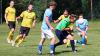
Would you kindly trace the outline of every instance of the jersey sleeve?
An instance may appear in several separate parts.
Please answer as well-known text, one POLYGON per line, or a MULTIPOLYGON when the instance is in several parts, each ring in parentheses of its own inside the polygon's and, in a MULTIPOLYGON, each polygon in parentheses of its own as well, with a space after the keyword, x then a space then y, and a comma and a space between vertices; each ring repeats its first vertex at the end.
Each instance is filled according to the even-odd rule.
POLYGON ((86 26, 88 26, 88 22, 89 21, 85 20, 86 22, 86 26))
POLYGON ((51 12, 50 14, 51 11, 47 9, 45 12, 45 15, 49 17, 51 16, 51 12))
POLYGON ((24 17, 24 12, 22 12, 20 16, 20 17, 24 17))
POLYGON ((9 11, 9 9, 7 7, 5 10, 5 13, 8 13, 9 11))
POLYGON ((76 27, 78 27, 78 21, 76 21, 75 24, 76 27))
POLYGON ((58 19, 58 20, 62 20, 62 14, 58 19))

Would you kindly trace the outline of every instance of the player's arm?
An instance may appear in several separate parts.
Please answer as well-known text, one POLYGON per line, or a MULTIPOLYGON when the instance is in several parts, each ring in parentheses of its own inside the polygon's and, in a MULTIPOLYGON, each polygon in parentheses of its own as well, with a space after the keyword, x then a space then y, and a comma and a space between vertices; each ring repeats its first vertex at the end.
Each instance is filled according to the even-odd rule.
POLYGON ((50 23, 49 20, 48 16, 47 15, 45 20, 47 24, 50 28, 51 30, 55 30, 54 29, 50 23))
POLYGON ((88 21, 86 19, 86 32, 88 29, 88 21))
POLYGON ((81 32, 83 31, 78 27, 76 25, 76 29, 81 32))
POLYGON ((4 15, 6 23, 7 25, 8 23, 7 17, 8 13, 8 9, 5 10, 5 15, 4 15))
POLYGON ((23 12, 19 15, 21 16, 16 17, 16 20, 20 19, 25 16, 23 15, 26 13, 23 12))
POLYGON ((54 20, 54 24, 55 23, 61 22, 59 21, 63 18, 62 17, 61 15, 57 20, 54 20))
POLYGON ((21 19, 21 17, 19 16, 15 18, 17 19, 15 20, 21 19))
POLYGON ((80 31, 81 32, 83 31, 77 26, 79 25, 77 21, 76 20, 75 26, 76 30, 80 31))
POLYGON ((36 23, 36 16, 34 16, 34 18, 32 26, 35 27, 36 23))
POLYGON ((66 30, 71 30, 70 27, 68 27, 66 28, 62 29, 65 30, 68 31, 66 30))
POLYGON ((88 30, 88 26, 86 26, 86 32, 88 30))
POLYGON ((6 24, 8 24, 7 15, 7 13, 5 13, 5 16, 6 24))
POLYGON ((53 23, 57 23, 61 21, 58 19, 53 21, 55 22, 53 23))

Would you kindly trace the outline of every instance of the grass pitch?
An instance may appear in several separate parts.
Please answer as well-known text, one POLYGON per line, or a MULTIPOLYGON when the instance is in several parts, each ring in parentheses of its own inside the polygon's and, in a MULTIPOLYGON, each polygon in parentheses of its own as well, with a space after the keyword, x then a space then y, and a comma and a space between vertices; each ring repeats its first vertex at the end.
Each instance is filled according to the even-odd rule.
MULTIPOLYGON (((29 35, 25 40, 20 46, 19 48, 13 47, 12 48, 11 44, 9 44, 6 42, 7 34, 9 30, 7 25, 5 23, 0 25, 0 56, 39 56, 37 52, 37 49, 41 34, 40 31, 41 22, 40 22, 38 23, 37 23, 36 27, 31 29, 29 35)), ((73 53, 71 52, 71 48, 66 48, 65 45, 60 46, 56 48, 56 52, 55 56, 99 56, 100 54, 100 21, 93 21, 89 23, 88 39, 88 45, 85 45, 87 46, 83 48, 81 45, 77 45, 77 49, 78 51, 77 53, 73 53)), ((43 55, 41 56, 49 56, 49 48, 50 40, 49 42, 48 38, 44 44, 43 51, 43 55)), ((14 38, 19 34, 19 30, 20 26, 18 25, 17 24, 16 30, 14 36, 14 38)), ((80 38, 76 33, 75 31, 75 39, 80 39, 80 38)), ((54 24, 53 24, 54 26, 56 25, 54 24)))

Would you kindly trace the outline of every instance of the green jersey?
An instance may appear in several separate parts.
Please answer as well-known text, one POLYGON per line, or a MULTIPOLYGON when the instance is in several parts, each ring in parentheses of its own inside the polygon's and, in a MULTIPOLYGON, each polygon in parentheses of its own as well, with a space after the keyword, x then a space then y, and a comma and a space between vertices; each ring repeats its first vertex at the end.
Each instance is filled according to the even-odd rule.
POLYGON ((56 27, 56 29, 61 30, 68 27, 70 24, 70 19, 68 18, 64 18, 66 19, 61 20, 56 27))

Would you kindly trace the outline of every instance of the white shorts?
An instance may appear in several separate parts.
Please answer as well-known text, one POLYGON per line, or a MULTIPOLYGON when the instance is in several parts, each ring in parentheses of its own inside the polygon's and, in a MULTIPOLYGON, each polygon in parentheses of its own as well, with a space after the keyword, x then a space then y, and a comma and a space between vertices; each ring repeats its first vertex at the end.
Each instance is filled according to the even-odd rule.
POLYGON ((46 30, 40 29, 42 30, 41 33, 41 38, 45 38, 48 37, 50 39, 54 37, 54 35, 52 31, 50 30, 46 30))

